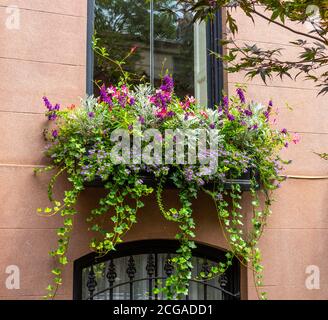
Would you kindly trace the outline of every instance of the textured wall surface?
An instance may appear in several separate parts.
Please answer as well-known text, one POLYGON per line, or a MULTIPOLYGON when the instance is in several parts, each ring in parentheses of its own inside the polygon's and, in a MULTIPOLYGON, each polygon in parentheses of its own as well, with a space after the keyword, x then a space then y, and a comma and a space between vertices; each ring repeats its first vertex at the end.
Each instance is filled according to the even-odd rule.
MULTIPOLYGON (((261 240, 261 247, 263 251, 264 278, 265 290, 268 294, 269 299, 328 299, 328 261, 326 254, 328 247, 328 180, 300 180, 288 179, 275 194, 276 201, 272 207, 273 213, 269 219, 267 227, 261 240), (320 290, 308 290, 305 285, 306 278, 310 276, 306 272, 306 267, 314 265, 320 268, 320 290)), ((274 79, 265 86, 259 77, 248 82, 248 97, 265 104, 272 98, 275 106, 279 108, 279 126, 288 128, 290 131, 299 133, 302 141, 297 145, 292 145, 283 153, 283 157, 293 161, 284 173, 288 175, 319 176, 328 176, 328 164, 312 152, 327 152, 328 142, 327 96, 321 96, 317 97, 318 91, 312 82, 300 79, 296 82, 286 78, 281 82, 279 78, 274 79), (287 104, 294 109, 290 111, 286 106, 287 104)), ((287 60, 297 56, 298 51, 296 47, 287 43, 300 37, 275 25, 270 25, 261 18, 255 20, 255 24, 240 11, 234 14, 239 24, 240 29, 236 39, 239 44, 248 43, 257 43, 258 47, 265 48, 283 48, 287 60)), ((229 87, 230 91, 234 90, 234 82, 247 83, 242 74, 229 75, 229 87)), ((249 288, 249 299, 256 298, 251 272, 249 272, 248 284, 249 288)), ((297 30, 309 32, 305 27, 297 25, 297 30)))
MULTIPOLYGON (((42 96, 47 95, 51 101, 58 102, 65 106, 78 102, 78 97, 85 94, 86 60, 86 1, 76 0, 0 0, 0 253, 0 299, 38 299, 43 296, 50 279, 50 271, 54 264, 47 252, 56 245, 56 228, 60 226, 61 218, 46 219, 37 216, 36 208, 48 205, 46 189, 48 180, 46 175, 34 177, 33 168, 47 163, 42 154, 44 144, 42 133, 46 120, 43 114, 42 96), (21 290, 8 290, 5 285, 7 276, 5 272, 7 265, 17 265, 21 272, 21 290), (19 6, 20 25, 18 30, 6 28, 9 15, 7 5, 19 6)), ((264 258, 266 291, 272 299, 299 298, 328 298, 327 285, 328 261, 325 257, 328 250, 327 181, 289 180, 277 193, 272 216, 261 243, 264 258), (309 265, 318 265, 321 271, 321 290, 306 290, 305 285, 305 268, 309 265)), ((265 102, 272 97, 275 104, 281 106, 281 125, 301 133, 302 143, 286 152, 286 156, 294 160, 288 170, 288 174, 317 175, 327 175, 327 164, 314 155, 312 151, 327 151, 328 139, 328 124, 325 108, 325 97, 316 98, 317 91, 309 82, 273 81, 267 88, 257 79, 249 84, 248 97, 265 102), (295 107, 293 112, 289 112, 284 106, 286 102, 295 107)), ((127 240, 158 239, 174 238, 176 226, 163 220, 156 207, 155 198, 151 198, 139 218, 139 223, 129 233, 127 240)), ((88 226, 84 221, 88 210, 95 206, 102 192, 96 188, 83 193, 79 204, 81 220, 77 218, 69 254, 71 262, 88 253, 88 226)), ((226 247, 213 208, 205 198, 201 197, 195 204, 195 216, 198 224, 197 241, 220 247, 226 247)), ((293 47, 285 45, 291 36, 262 22, 255 26, 238 12, 237 17, 242 24, 237 41, 255 41, 266 47, 277 43, 293 51, 293 47)), ((64 273, 64 284, 59 292, 58 299, 72 299, 72 262, 64 273)), ((241 74, 228 76, 229 89, 233 90, 234 83, 244 81, 241 74)), ((167 191, 168 206, 177 203, 175 191, 167 191)), ((249 298, 256 298, 250 274, 248 280, 249 298)), ((59 196, 67 185, 63 177, 56 190, 59 196)))
MULTIPOLYGON (((37 165, 44 165, 46 161, 41 154, 45 144, 41 134, 47 119, 43 116, 42 96, 44 95, 65 105, 78 102, 78 97, 85 94, 86 28, 86 1, 46 0, 24 0, 8 1, 0 0, 0 7, 0 253, 0 299, 12 298, 19 299, 37 299, 44 295, 53 261, 47 253, 56 243, 55 228, 60 225, 60 219, 44 219, 36 215, 36 207, 48 205, 45 189, 48 180, 46 176, 35 178, 32 169, 37 165), (8 290, 4 284, 8 275, 5 272, 7 265, 17 265, 20 269, 21 290, 8 290), (18 5, 19 23, 18 29, 10 29, 13 11, 6 6, 18 5)), ((71 298, 71 289, 69 284, 59 292, 59 298, 71 298)))

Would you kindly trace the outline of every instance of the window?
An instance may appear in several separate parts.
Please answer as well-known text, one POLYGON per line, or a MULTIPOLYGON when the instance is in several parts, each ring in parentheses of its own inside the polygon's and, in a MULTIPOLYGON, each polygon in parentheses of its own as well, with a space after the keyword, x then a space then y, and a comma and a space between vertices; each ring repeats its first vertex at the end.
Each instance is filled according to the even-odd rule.
POLYGON ((134 47, 138 48, 135 52, 127 61, 125 68, 133 74, 136 81, 141 79, 156 86, 160 83, 161 76, 167 71, 174 76, 178 96, 183 97, 187 94, 194 95, 201 104, 212 106, 220 100, 223 85, 222 66, 210 53, 211 51, 220 52, 219 39, 221 39, 221 14, 217 13, 217 18, 210 22, 193 23, 193 15, 182 5, 178 5, 176 0, 88 0, 88 57, 87 90, 89 94, 98 92, 93 80, 99 80, 107 84, 116 82, 119 77, 119 73, 116 67, 105 61, 92 53, 91 41, 94 30, 100 40, 100 45, 106 47, 113 59, 120 60, 134 47))
MULTIPOLYGON (((174 256, 179 243, 172 240, 147 240, 123 244, 119 245, 116 251, 111 253, 104 257, 98 259, 94 254, 90 254, 75 261, 74 266, 74 299, 85 300, 166 300, 161 294, 157 296, 153 295, 153 289, 159 279, 163 281, 175 270, 169 260, 174 256)), ((236 260, 233 265, 226 274, 218 278, 207 281, 197 281, 193 279, 190 283, 189 293, 186 299, 195 300, 224 300, 239 299, 239 266, 236 260)), ((193 272, 194 277, 202 271, 207 273, 210 267, 220 261, 224 260, 224 252, 215 249, 210 247, 198 244, 194 251, 193 262, 194 267, 193 272)))

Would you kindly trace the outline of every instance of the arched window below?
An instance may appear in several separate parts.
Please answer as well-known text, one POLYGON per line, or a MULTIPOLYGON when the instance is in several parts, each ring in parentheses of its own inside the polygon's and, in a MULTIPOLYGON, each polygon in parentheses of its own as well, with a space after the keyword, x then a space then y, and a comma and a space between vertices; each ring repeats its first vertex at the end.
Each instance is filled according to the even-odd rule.
MULTIPOLYGON (((153 290, 159 279, 163 281, 175 271, 169 260, 175 255, 178 243, 172 240, 147 240, 126 243, 118 246, 116 251, 100 258, 96 254, 92 253, 75 261, 74 266, 74 299, 79 300, 166 300, 162 294, 154 295, 153 290)), ((212 265, 224 260, 224 252, 198 243, 193 253, 193 278, 190 282, 189 293, 186 300, 231 300, 240 298, 240 270, 238 260, 234 262, 227 272, 221 277, 206 281, 198 281, 194 278, 202 271, 206 273, 212 265)))

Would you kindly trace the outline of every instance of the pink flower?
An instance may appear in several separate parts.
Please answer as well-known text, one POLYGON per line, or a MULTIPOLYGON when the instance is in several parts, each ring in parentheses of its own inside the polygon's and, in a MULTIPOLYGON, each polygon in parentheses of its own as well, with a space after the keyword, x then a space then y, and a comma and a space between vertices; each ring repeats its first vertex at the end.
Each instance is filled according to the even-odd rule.
POLYGON ((127 86, 126 85, 122 85, 121 90, 124 95, 127 95, 129 92, 129 90, 127 86))
POLYGON ((197 101, 196 100, 193 96, 189 96, 187 97, 187 101, 188 101, 192 104, 193 104, 197 101))
POLYGON ((131 54, 135 53, 138 47, 139 46, 135 46, 131 48, 130 53, 131 54))
POLYGON ((201 110, 200 113, 204 118, 208 119, 208 117, 207 113, 203 110, 201 110))
POLYGON ((160 110, 156 112, 156 116, 161 119, 163 120, 163 119, 174 116, 174 112, 172 111, 168 111, 167 108, 161 108, 160 110))
POLYGON ((296 133, 295 133, 292 138, 292 142, 295 144, 299 143, 301 139, 299 135, 296 133))
POLYGON ((192 96, 187 96, 186 95, 185 100, 184 104, 182 101, 180 104, 180 105, 184 111, 185 110, 188 109, 190 106, 191 105, 195 103, 196 101, 194 97, 192 96))
POLYGON ((107 89, 108 94, 113 95, 115 95, 117 90, 115 87, 111 86, 107 89))

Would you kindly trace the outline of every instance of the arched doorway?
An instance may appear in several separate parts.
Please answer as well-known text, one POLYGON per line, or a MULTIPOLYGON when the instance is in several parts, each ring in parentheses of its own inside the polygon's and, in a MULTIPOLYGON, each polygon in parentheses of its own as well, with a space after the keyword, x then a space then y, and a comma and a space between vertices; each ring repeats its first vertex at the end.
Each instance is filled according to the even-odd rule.
MULTIPOLYGON (((174 256, 179 242, 172 240, 145 240, 125 243, 118 246, 116 251, 99 258, 94 252, 74 261, 74 299, 79 300, 165 300, 165 296, 152 294, 158 280, 164 280, 175 270, 169 260, 174 256)), ((227 300, 240 299, 240 270, 238 261, 234 261, 233 264, 223 276, 207 281, 198 281, 194 279, 190 281, 189 293, 186 299, 195 300, 227 300)), ((193 274, 197 275, 202 271, 206 273, 212 265, 224 260, 225 252, 202 244, 198 244, 193 253, 193 263, 194 267, 193 274)))

